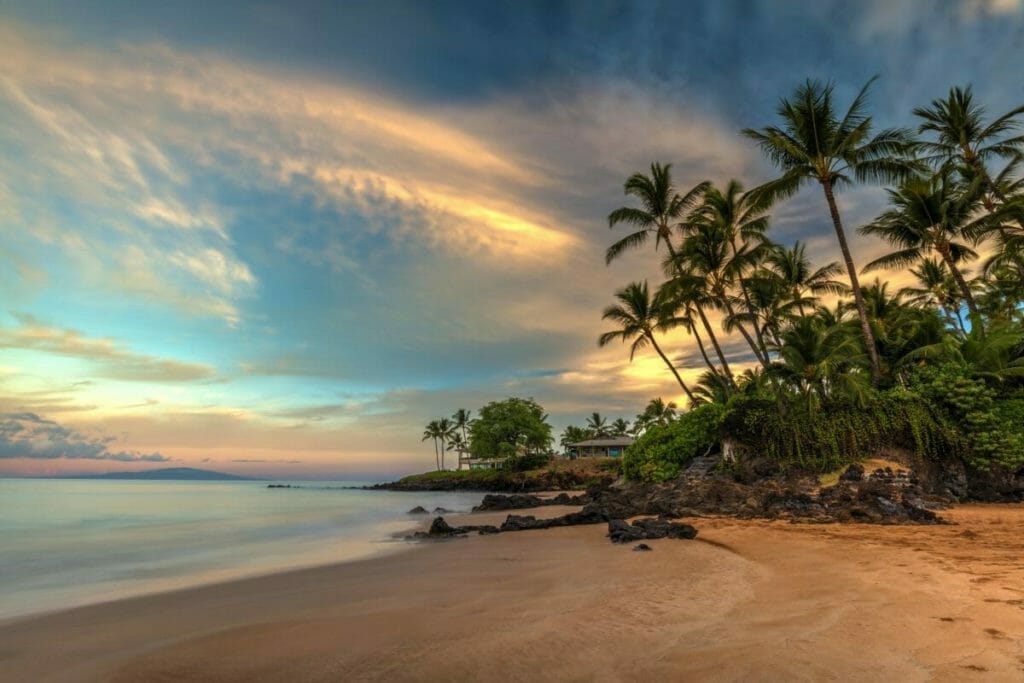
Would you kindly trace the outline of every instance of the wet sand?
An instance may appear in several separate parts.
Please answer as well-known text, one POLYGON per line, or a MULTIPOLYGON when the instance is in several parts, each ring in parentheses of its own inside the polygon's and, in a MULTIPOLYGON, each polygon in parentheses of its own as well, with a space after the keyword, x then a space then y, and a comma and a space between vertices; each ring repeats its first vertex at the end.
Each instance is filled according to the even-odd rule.
MULTIPOLYGON (((708 518, 689 520, 701 530, 697 541, 649 541, 655 551, 643 553, 608 543, 603 525, 514 533, 424 544, 391 556, 97 605, 0 625, 0 680, 233 681, 378 681, 863 680, 1024 681, 1024 506, 965 506, 943 513, 955 525, 936 527, 824 526, 708 518)), ((504 519, 505 513, 472 515, 475 524, 504 519)), ((565 508, 542 508, 539 514, 562 514, 565 508)))

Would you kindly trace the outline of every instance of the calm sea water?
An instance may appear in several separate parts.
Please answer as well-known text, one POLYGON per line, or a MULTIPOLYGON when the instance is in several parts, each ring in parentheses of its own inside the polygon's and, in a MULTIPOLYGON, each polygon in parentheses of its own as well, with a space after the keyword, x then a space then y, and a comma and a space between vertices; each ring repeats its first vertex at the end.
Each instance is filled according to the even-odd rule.
MULTIPOLYGON (((410 493, 313 488, 268 489, 265 482, 170 482, 0 479, 0 619, 129 596, 306 566, 365 558, 402 547, 393 535, 412 528, 422 519, 406 514, 415 505, 466 511, 479 501, 482 494, 456 493, 410 493)), ((326 486, 320 482, 303 484, 310 487, 326 486)))

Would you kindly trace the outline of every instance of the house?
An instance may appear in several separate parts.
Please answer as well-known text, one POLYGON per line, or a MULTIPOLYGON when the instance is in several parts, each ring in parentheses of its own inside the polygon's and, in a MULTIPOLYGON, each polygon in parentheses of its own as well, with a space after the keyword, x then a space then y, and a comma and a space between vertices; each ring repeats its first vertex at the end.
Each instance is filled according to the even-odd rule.
POLYGON ((620 457, 625 449, 634 442, 634 438, 627 436, 615 436, 613 437, 601 437, 568 444, 570 457, 620 457))
POLYGON ((463 451, 459 453, 458 464, 458 469, 499 469, 504 462, 505 458, 473 458, 468 451, 463 451))

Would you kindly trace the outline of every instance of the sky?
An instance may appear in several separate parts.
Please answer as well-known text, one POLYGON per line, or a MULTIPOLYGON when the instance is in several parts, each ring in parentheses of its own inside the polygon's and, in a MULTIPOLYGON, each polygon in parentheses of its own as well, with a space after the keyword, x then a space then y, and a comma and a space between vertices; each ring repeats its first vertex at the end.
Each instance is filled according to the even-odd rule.
MULTIPOLYGON (((653 397, 683 401, 672 377, 653 353, 629 361, 626 347, 597 347, 602 309, 629 280, 659 277, 658 258, 648 250, 604 266, 609 211, 626 203, 621 183, 653 161, 671 162, 680 188, 738 177, 749 187, 772 177, 772 170, 739 130, 775 123, 775 104, 808 77, 833 80, 842 104, 877 73, 869 105, 879 128, 913 123, 910 110, 969 82, 988 111, 1001 112, 1024 102, 1024 15, 1020 0, 657 3, 653 2, 46 2, 0 1, 0 477, 187 466, 274 478, 379 478, 433 468, 433 447, 420 439, 426 421, 509 396, 535 397, 548 411, 557 431, 593 412, 631 419, 653 397)), ((839 258, 822 196, 809 188, 773 211, 775 241, 803 240, 819 263, 839 258)), ((850 232, 877 215, 884 202, 881 189, 857 187, 838 197, 850 232)), ((702 372, 693 347, 679 334, 665 344, 690 379, 702 372)), ((860 264, 885 252, 884 244, 855 236, 853 253, 860 264)), ((739 368, 746 359, 738 336, 726 345, 739 368)))

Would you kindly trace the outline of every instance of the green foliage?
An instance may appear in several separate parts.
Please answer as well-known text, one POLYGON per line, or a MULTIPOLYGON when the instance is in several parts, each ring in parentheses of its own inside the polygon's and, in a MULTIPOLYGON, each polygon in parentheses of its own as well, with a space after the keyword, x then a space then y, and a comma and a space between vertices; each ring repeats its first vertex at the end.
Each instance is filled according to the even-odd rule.
POLYGON ((551 426, 546 422, 547 416, 542 407, 533 400, 513 397, 505 400, 489 403, 479 410, 479 417, 470 425, 470 449, 474 456, 480 458, 508 457, 546 452, 553 440, 551 426))
POLYGON ((913 392, 898 389, 876 394, 863 405, 842 398, 832 399, 814 411, 799 404, 786 404, 760 397, 737 397, 730 402, 721 422, 722 434, 733 440, 742 454, 774 460, 784 467, 794 467, 819 472, 829 472, 849 463, 871 456, 884 447, 904 448, 923 458, 936 459, 962 452, 964 447, 956 431, 950 428, 927 402, 913 392))
POLYGON ((551 460, 551 455, 544 453, 539 452, 520 455, 514 455, 507 458, 502 465, 502 469, 515 472, 522 472, 541 468, 547 465, 551 460))
POLYGON ((622 461, 623 474, 629 479, 651 481, 667 481, 678 475, 682 468, 694 458, 706 452, 718 442, 718 423, 723 410, 723 406, 707 403, 679 416, 675 421, 662 425, 653 425, 625 451, 622 461))
POLYGON ((1024 465, 1024 399, 1018 398, 999 399, 995 389, 987 385, 983 379, 977 376, 972 367, 966 364, 948 363, 944 365, 919 369, 913 379, 915 388, 933 404, 943 410, 949 420, 963 431, 967 445, 965 458, 969 464, 979 469, 987 470, 997 467, 1015 467, 1024 465))

